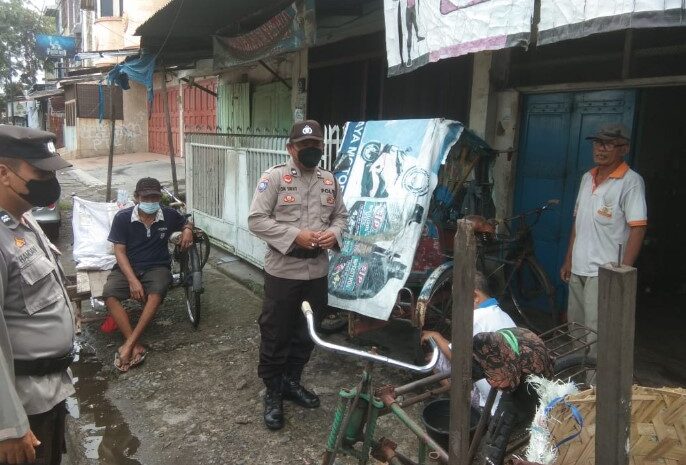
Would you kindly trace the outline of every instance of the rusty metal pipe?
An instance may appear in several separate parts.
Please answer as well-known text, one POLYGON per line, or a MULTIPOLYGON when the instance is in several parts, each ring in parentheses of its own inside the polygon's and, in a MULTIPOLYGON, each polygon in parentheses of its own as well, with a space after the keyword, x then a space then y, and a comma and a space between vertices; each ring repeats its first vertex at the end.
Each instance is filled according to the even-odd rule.
POLYGON ((436 396, 446 392, 450 392, 450 385, 447 386, 443 386, 423 393, 404 400, 398 403, 404 408, 413 405, 417 403, 436 396))
POLYGON ((317 334, 315 328, 313 311, 309 303, 305 300, 302 304, 302 311, 306 318, 310 335, 314 342, 323 348, 336 352, 349 355, 353 355, 361 358, 417 372, 424 373, 430 372, 436 364, 439 354, 439 350, 434 340, 430 337, 429 342, 432 348, 432 355, 430 361, 425 365, 419 366, 393 359, 388 357, 370 353, 360 350, 338 345, 322 340, 317 334))
POLYGON ((394 402, 394 403, 388 406, 401 422, 411 430, 419 439, 425 443, 438 454, 440 461, 447 465, 449 461, 449 457, 446 451, 432 439, 424 429, 407 415, 398 404, 394 402))
POLYGON ((415 390, 421 387, 441 381, 450 377, 451 376, 450 371, 446 373, 438 373, 416 381, 395 388, 395 394, 399 396, 404 394, 415 390))

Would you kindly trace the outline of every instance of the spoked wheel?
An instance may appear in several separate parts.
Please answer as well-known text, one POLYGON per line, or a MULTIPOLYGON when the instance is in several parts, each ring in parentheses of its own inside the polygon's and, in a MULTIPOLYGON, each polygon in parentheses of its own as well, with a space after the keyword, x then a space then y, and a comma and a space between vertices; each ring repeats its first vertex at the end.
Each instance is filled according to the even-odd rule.
POLYGON ((595 356, 587 355, 583 353, 578 353, 560 357, 556 360, 554 366, 554 379, 559 379, 565 381, 572 381, 576 383, 580 390, 582 390, 596 384, 596 368, 597 362, 595 356))
POLYGON ((201 296, 203 289, 202 281, 201 260, 197 249, 197 245, 193 244, 186 252, 181 264, 182 272, 182 281, 185 292, 187 313, 192 324, 196 329, 200 323, 201 306, 201 296))
POLYGON ((509 292, 515 311, 514 318, 529 328, 539 333, 559 324, 557 310, 555 303, 555 295, 554 288, 544 270, 535 258, 530 256, 524 258, 514 271, 509 265, 505 271, 509 278, 506 291, 509 292), (545 315, 550 317, 540 318, 545 315))
POLYGON ((195 233, 195 242, 198 252, 200 259, 200 268, 203 270, 209 258, 210 250, 210 240, 208 235, 204 231, 200 231, 195 233))
POLYGON ((445 337, 451 339, 452 296, 452 285, 453 269, 450 267, 441 273, 432 286, 428 297, 424 325, 422 329, 436 331, 445 337))

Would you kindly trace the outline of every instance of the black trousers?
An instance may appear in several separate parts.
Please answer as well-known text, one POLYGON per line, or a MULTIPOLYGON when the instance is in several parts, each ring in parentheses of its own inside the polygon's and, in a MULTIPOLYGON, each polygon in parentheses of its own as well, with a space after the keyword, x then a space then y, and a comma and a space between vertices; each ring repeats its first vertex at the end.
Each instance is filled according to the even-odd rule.
MULTIPOLYGON (((36 449, 36 460, 33 464, 46 465, 60 465, 62 458, 62 454, 66 452, 65 429, 66 411, 66 402, 62 401, 47 412, 35 415, 29 415, 28 418, 31 430, 41 443, 36 449)), ((0 462, 0 465, 5 465, 5 463, 0 462)))
POLYGON ((299 375, 309 360, 314 344, 309 335, 305 318, 301 310, 302 301, 308 301, 317 315, 321 315, 326 306, 328 290, 327 277, 310 280, 298 280, 279 278, 265 273, 264 291, 265 296, 259 322, 261 335, 260 356, 258 368, 258 377, 267 379, 287 373, 299 375))

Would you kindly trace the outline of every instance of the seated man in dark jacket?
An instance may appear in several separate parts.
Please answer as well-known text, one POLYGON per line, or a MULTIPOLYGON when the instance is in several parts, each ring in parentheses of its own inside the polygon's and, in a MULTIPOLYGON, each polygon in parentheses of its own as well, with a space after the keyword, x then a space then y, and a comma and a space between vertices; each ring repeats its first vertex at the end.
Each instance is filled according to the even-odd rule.
POLYGON ((114 244, 114 250, 117 263, 108 278, 103 290, 103 297, 110 312, 125 339, 117 352, 114 364, 117 369, 124 371, 141 363, 146 355, 146 350, 139 342, 143 332, 152 319, 165 296, 171 280, 170 266, 171 260, 168 247, 168 241, 171 234, 183 230, 180 244, 183 249, 189 247, 193 241, 193 225, 174 209, 160 206, 161 188, 159 181, 153 178, 143 178, 138 181, 134 195, 137 205, 118 212, 113 221, 108 240, 114 244), (120 301, 131 298, 140 301, 144 306, 136 327, 132 328, 129 318, 120 301))

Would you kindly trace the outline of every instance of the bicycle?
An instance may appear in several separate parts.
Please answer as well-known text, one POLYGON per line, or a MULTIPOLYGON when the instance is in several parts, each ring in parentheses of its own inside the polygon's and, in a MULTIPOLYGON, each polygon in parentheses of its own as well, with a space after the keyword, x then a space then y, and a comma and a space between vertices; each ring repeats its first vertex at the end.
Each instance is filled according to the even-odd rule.
MULTIPOLYGON (((542 214, 553 206, 559 204, 559 200, 550 200, 537 208, 503 220, 486 220, 482 217, 470 217, 475 226, 474 231, 477 241, 477 268, 484 273, 490 282, 498 281, 496 296, 501 302, 508 300, 512 302, 514 308, 503 308, 516 321, 540 334, 540 325, 534 323, 525 312, 525 303, 544 303, 544 310, 550 312, 553 325, 558 321, 554 286, 535 256, 532 229, 540 219, 542 214), (498 223, 506 230, 506 234, 496 234, 495 230, 498 223), (511 233, 511 224, 518 222, 518 228, 515 233, 511 233), (535 220, 530 224, 528 218, 535 214, 535 220)), ((452 287, 453 265, 451 260, 436 268, 426 281, 417 299, 417 306, 423 316, 423 327, 437 331, 449 338, 452 306, 452 287)))
MULTIPOLYGON (((450 373, 434 374, 402 386, 387 385, 374 389, 372 379, 374 363, 380 363, 418 373, 429 373, 435 365, 438 357, 438 350, 433 339, 429 339, 431 354, 428 362, 422 366, 414 365, 377 354, 374 350, 366 352, 324 341, 316 334, 313 312, 308 302, 303 302, 302 309, 306 319, 310 335, 315 343, 326 350, 359 357, 368 361, 363 371, 360 382, 352 389, 341 389, 326 447, 322 465, 332 465, 336 463, 336 456, 340 454, 355 457, 361 465, 366 465, 371 457, 384 463, 424 465, 429 461, 433 462, 448 463, 447 445, 434 434, 425 431, 421 424, 413 420, 404 409, 410 406, 448 393, 450 386, 430 387, 450 377, 450 373), (397 450, 398 444, 386 437, 375 438, 378 418, 391 413, 418 438, 417 460, 412 459, 397 450), (424 392, 410 396, 421 388, 424 392)), ((534 399, 519 395, 500 400, 494 415, 490 415, 498 390, 491 389, 486 404, 478 416, 478 424, 472 425, 468 464, 502 464, 505 456, 527 444, 529 437, 527 427, 533 417, 535 406, 534 399)), ((574 323, 570 323, 543 334, 549 353, 556 357, 553 379, 567 378, 564 373, 584 374, 589 370, 595 371, 595 360, 585 356, 585 350, 594 340, 579 347, 576 343, 580 338, 595 335, 594 331, 574 323)), ((529 393, 528 386, 521 384, 518 393, 529 393)), ((472 375, 474 380, 484 375, 475 371, 472 375)))
MULTIPOLYGON (((187 249, 181 249, 180 244, 181 232, 173 233, 169 241, 173 248, 171 252, 172 260, 172 286, 176 285, 184 287, 186 307, 189 319, 195 329, 199 326, 201 315, 201 295, 204 291, 202 275, 202 270, 209 259, 210 245, 209 237, 201 228, 193 227, 193 244, 187 249)), ((185 212, 186 204, 164 187, 163 192, 173 200, 169 206, 180 211, 185 219, 193 216, 185 212)))

